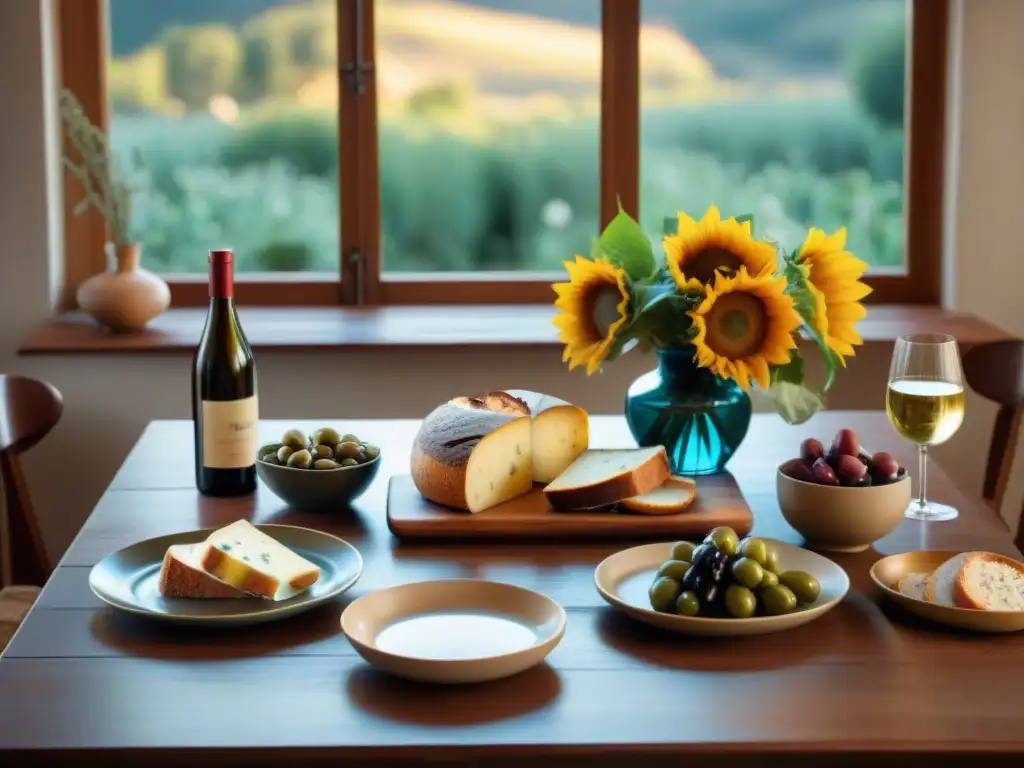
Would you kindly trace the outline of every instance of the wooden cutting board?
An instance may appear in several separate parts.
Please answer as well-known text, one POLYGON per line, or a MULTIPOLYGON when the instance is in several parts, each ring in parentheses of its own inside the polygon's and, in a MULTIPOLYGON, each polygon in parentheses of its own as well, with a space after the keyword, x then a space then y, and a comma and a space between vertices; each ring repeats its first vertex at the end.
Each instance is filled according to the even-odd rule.
POLYGON ((556 512, 551 509, 538 485, 528 494, 477 514, 449 509, 427 500, 419 494, 410 476, 393 476, 389 483, 387 506, 387 523, 392 533, 401 539, 572 538, 629 538, 644 539, 701 537, 716 526, 732 526, 741 537, 749 532, 753 525, 753 516, 733 476, 727 473, 697 478, 697 497, 685 511, 672 515, 656 516, 604 511, 556 512))

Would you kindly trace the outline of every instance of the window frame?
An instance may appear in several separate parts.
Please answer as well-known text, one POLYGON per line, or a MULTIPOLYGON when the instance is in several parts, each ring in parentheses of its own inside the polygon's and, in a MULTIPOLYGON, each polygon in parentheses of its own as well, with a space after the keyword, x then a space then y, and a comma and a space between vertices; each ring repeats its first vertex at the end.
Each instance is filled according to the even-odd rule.
MULTIPOLYGON (((338 273, 272 273, 236 276, 236 295, 241 303, 257 306, 344 306, 550 303, 559 273, 380 273, 380 213, 373 0, 336 0, 338 41, 340 253, 338 273), (366 86, 358 93, 349 87, 349 66, 359 62, 366 86)), ((869 275, 864 279, 873 288, 868 303, 936 304, 940 302, 947 86, 948 3, 931 0, 910 0, 911 28, 906 91, 908 97, 905 163, 906 273, 869 275)), ((601 0, 602 46, 599 160, 599 207, 602 224, 609 222, 619 204, 634 217, 638 213, 640 168, 640 82, 639 59, 640 0, 601 0)), ((108 126, 106 75, 108 48, 107 0, 57 0, 55 35, 61 83, 75 93, 88 116, 103 130, 108 126)), ((72 211, 79 197, 72 176, 64 171, 64 262, 60 306, 74 310, 76 288, 87 278, 106 269, 107 226, 94 208, 77 217, 72 211)), ((162 275, 170 287, 173 306, 201 306, 207 302, 206 275, 162 275)))

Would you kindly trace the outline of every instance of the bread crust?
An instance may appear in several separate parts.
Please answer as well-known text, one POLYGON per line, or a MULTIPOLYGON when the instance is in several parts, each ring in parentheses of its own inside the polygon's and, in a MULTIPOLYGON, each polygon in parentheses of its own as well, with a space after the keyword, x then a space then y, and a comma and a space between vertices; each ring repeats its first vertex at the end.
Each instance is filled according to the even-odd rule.
POLYGON ((544 494, 555 511, 567 511, 600 507, 620 502, 624 499, 644 494, 662 485, 671 475, 666 450, 662 447, 643 463, 632 470, 623 472, 592 485, 549 490, 545 487, 544 494))
POLYGON ((441 461, 426 454, 418 446, 414 445, 411 457, 411 473, 414 484, 421 495, 431 501, 441 505, 461 510, 468 510, 465 488, 468 462, 468 453, 465 462, 458 464, 451 464, 441 461))
POLYGON ((655 515, 669 515, 681 512, 691 505, 696 496, 696 482, 690 478, 672 475, 660 487, 667 487, 678 488, 681 494, 688 490, 688 494, 672 503, 661 503, 644 500, 642 496, 624 499, 620 502, 620 506, 629 511, 640 514, 655 515))
POLYGON ((1014 559, 999 554, 987 552, 973 552, 965 558, 958 572, 953 585, 953 600, 959 607, 977 610, 987 610, 987 603, 981 598, 972 594, 967 584, 967 571, 970 564, 979 560, 1002 563, 1024 574, 1024 564, 1014 559))
POLYGON ((222 599, 251 597, 242 591, 217 579, 211 575, 190 567, 174 556, 170 547, 164 557, 160 573, 158 587, 159 592, 163 597, 201 598, 222 599))

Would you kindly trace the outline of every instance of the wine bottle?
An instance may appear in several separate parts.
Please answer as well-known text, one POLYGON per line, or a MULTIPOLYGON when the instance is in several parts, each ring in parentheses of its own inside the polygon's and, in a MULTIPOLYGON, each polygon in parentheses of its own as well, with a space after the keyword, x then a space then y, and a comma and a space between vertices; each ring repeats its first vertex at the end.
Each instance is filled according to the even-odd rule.
POLYGON ((256 487, 255 459, 258 448, 258 404, 256 370, 253 354, 239 321, 233 298, 233 273, 234 255, 231 250, 211 250, 209 254, 209 308, 205 326, 194 358, 192 376, 192 400, 194 429, 196 486, 201 493, 212 496, 238 496, 254 492, 256 487))

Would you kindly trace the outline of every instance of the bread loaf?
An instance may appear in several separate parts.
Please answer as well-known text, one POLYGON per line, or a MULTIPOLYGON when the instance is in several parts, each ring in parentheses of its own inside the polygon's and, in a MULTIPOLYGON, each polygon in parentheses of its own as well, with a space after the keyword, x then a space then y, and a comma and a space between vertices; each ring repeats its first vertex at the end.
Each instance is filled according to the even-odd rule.
POLYGON ((958 606, 977 610, 1004 611, 1024 611, 1024 564, 1005 556, 986 552, 975 552, 968 555, 963 562, 953 586, 953 597, 958 606))
POLYGON ((960 553, 947 560, 928 576, 925 582, 925 596, 928 601, 949 607, 969 607, 965 605, 957 605, 954 587, 962 566, 969 553, 960 553))
POLYGON ((587 450, 551 483, 544 488, 544 493, 553 509, 561 511, 594 508, 614 504, 625 499, 645 494, 662 485, 672 475, 664 446, 645 448, 610 450, 587 450))
POLYGON ((667 515, 679 513, 688 508, 696 496, 696 482, 690 478, 678 476, 670 476, 662 485, 644 494, 625 499, 620 502, 620 507, 626 510, 640 514, 655 515, 667 515))
POLYGON ((558 399, 526 390, 496 391, 473 397, 458 397, 438 407, 425 418, 415 438, 411 456, 411 472, 414 484, 425 498, 448 507, 478 512, 529 492, 534 482, 547 482, 562 472, 587 446, 589 437, 587 412, 558 399))

